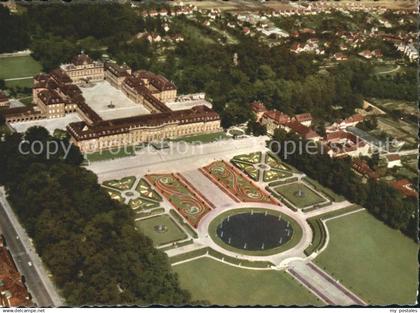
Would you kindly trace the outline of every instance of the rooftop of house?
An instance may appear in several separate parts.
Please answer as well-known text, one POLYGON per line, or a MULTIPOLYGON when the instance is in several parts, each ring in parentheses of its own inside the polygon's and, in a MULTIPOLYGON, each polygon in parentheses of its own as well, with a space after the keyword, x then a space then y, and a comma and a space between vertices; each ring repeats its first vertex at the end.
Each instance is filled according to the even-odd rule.
POLYGON ((308 139, 312 139, 320 136, 312 129, 306 126, 295 120, 288 123, 287 122, 287 127, 288 127, 294 132, 302 136, 303 138, 308 139))
POLYGON ((23 282, 21 274, 18 271, 9 252, 6 247, 5 248, 2 243, 0 246, 0 307, 7 307, 30 306, 32 305, 28 291, 23 282))
POLYGON ((267 109, 263 103, 259 101, 255 101, 251 103, 251 110, 256 113, 266 112, 267 110, 267 109))
POLYGON ((395 154, 389 154, 387 155, 386 156, 386 157, 388 161, 389 162, 393 161, 397 161, 401 159, 400 156, 401 155, 395 154))
POLYGON ((413 188, 411 182, 407 179, 401 179, 391 183, 391 186, 395 189, 399 191, 403 194, 408 197, 416 197, 418 196, 418 192, 413 188))
POLYGON ((267 111, 263 114, 263 118, 267 118, 273 120, 274 123, 283 125, 289 123, 291 119, 288 115, 276 110, 269 110, 271 111, 267 111))

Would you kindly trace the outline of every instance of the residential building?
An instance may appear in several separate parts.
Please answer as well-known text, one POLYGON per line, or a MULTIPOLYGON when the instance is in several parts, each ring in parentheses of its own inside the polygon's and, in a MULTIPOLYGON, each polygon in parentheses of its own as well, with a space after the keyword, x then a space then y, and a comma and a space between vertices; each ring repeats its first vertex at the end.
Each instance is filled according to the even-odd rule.
POLYGON ((9 101, 8 97, 0 90, 0 107, 9 107, 10 104, 9 101))
POLYGON ((386 154, 387 166, 388 168, 392 168, 396 166, 400 167, 401 165, 402 167, 401 159, 399 155, 400 154, 388 154, 387 156, 386 154))
POLYGON ((4 241, 0 236, 0 308, 11 307, 28 307, 33 306, 30 295, 22 279, 22 275, 18 271, 14 262, 11 255, 6 247, 4 241))

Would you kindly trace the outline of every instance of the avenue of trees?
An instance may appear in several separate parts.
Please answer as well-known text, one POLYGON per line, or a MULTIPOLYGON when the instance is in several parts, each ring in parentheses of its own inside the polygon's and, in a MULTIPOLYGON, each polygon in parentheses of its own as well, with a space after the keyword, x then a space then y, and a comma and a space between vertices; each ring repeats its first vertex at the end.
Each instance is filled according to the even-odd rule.
MULTIPOLYGON (((5 185, 12 205, 28 233, 33 239, 37 250, 53 275, 53 279, 60 289, 68 304, 72 306, 89 305, 117 305, 184 304, 190 302, 190 294, 180 288, 177 276, 172 272, 166 254, 155 249, 151 241, 135 228, 132 212, 128 207, 110 199, 99 185, 95 174, 79 166, 82 159, 79 151, 75 147, 67 159, 63 159, 63 151, 56 153, 49 160, 40 155, 23 155, 17 150, 22 134, 12 134, 0 143, 0 183, 5 185)), ((51 137, 44 128, 30 128, 23 137, 30 143, 34 142, 61 141, 51 137)))
MULTIPOLYGON (((315 154, 309 153, 302 149, 302 151, 287 155, 281 150, 278 156, 284 161, 292 165, 312 178, 318 181, 323 185, 344 196, 350 201, 358 204, 364 207, 373 215, 391 227, 400 230, 408 236, 417 241, 418 235, 417 227, 418 223, 417 200, 410 198, 405 198, 388 184, 382 181, 368 180, 367 183, 363 183, 360 177, 352 171, 352 163, 350 157, 342 159, 330 158, 328 154, 319 152, 315 154)), ((281 144, 287 141, 293 141, 298 145, 300 141, 304 147, 305 141, 292 134, 288 134, 281 130, 276 130, 273 140, 272 145, 274 151, 279 150, 276 142, 281 144)))

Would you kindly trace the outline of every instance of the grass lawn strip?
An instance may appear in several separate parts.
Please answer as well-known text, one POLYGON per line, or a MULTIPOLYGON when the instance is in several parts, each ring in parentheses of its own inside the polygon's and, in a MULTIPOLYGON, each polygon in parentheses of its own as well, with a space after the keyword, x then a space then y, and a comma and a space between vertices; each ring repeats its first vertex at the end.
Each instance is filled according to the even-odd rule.
POLYGON ((293 183, 279 186, 274 188, 275 193, 276 192, 288 200, 290 203, 299 208, 304 208, 328 201, 328 200, 322 197, 317 193, 302 183, 293 183), (303 193, 302 197, 297 194, 301 190, 303 193))
POLYGON ((258 169, 257 169, 252 165, 251 164, 240 161, 234 160, 235 159, 231 160, 232 164, 233 164, 242 171, 255 181, 258 181, 260 174, 258 169))
POLYGON ((260 152, 253 152, 253 153, 237 155, 238 156, 234 156, 233 160, 241 161, 243 162, 247 162, 251 164, 256 164, 261 163, 262 155, 262 153, 260 152))
POLYGON ((101 184, 107 187, 109 187, 120 190, 121 191, 126 191, 130 190, 133 186, 136 180, 136 177, 132 176, 128 176, 130 177, 125 177, 119 180, 111 180, 105 181, 101 184))
POLYGON ((187 239, 187 236, 170 217, 169 215, 164 214, 158 216, 140 220, 136 221, 136 225, 138 229, 144 233, 147 237, 151 238, 155 246, 159 246, 173 242, 182 240, 187 239), (165 229, 164 231, 160 232, 156 229, 158 225, 162 225, 165 229))
POLYGON ((141 178, 135 189, 141 196, 142 197, 147 199, 151 201, 160 202, 163 200, 161 196, 154 190, 152 188, 148 182, 143 178, 141 178))
POLYGON ((322 305, 322 303, 306 289, 295 281, 291 276, 284 272, 267 270, 259 271, 237 268, 205 257, 192 261, 174 266, 174 270, 178 273, 182 287, 188 289, 192 294, 194 300, 205 299, 216 305, 322 305))
POLYGON ((363 299, 369 303, 381 305, 390 304, 414 304, 416 299, 418 268, 417 256, 418 252, 418 245, 398 231, 390 228, 365 211, 361 211, 339 218, 327 221, 330 238, 327 248, 315 259, 315 263, 363 299))
POLYGON ((266 182, 272 182, 276 180, 282 179, 287 177, 291 177, 293 173, 281 171, 280 170, 270 169, 272 170, 268 170, 264 171, 263 177, 263 181, 266 182))
MULTIPOLYGON (((11 57, 0 58, 0 79, 7 79, 25 77, 32 76, 38 73, 42 70, 42 66, 30 56, 15 56, 11 57)), ((32 81, 32 77, 30 80, 32 81)))

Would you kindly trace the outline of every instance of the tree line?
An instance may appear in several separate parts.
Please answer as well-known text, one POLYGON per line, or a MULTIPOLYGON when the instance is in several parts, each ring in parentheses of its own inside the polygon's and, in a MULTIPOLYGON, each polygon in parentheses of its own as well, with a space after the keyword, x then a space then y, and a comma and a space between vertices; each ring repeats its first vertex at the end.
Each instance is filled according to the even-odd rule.
POLYGON ((79 166, 83 158, 76 147, 72 151, 70 157, 64 159, 63 150, 54 154, 48 159, 44 156, 31 154, 23 156, 19 151, 19 144, 23 138, 30 143, 36 142, 61 141, 50 136, 45 129, 36 127, 28 130, 24 135, 15 133, 7 136, 0 144, 0 183, 5 185, 11 203, 20 220, 31 237, 38 252, 52 274, 52 278, 70 306, 95 305, 118 305, 185 304, 191 301, 190 293, 180 288, 177 275, 171 271, 170 264, 165 253, 154 248, 151 240, 135 228, 133 213, 128 207, 113 200, 101 189, 95 174, 79 166))
MULTIPOLYGON (((345 196, 348 200, 364 207, 377 218, 391 227, 399 230, 416 241, 418 240, 418 222, 417 199, 405 198, 401 194, 388 184, 382 181, 370 179, 365 183, 362 180, 352 169, 352 162, 351 157, 343 158, 331 158, 328 154, 324 153, 320 150, 315 154, 303 150, 296 153, 287 155, 281 151, 277 154, 283 161, 292 165, 312 178, 318 181, 338 194, 345 196)), ((271 145, 274 151, 278 151, 279 147, 286 141, 290 141, 304 146, 306 142, 302 139, 293 134, 286 133, 282 130, 277 130, 274 135, 271 145)))

